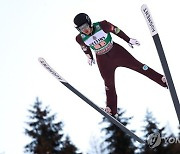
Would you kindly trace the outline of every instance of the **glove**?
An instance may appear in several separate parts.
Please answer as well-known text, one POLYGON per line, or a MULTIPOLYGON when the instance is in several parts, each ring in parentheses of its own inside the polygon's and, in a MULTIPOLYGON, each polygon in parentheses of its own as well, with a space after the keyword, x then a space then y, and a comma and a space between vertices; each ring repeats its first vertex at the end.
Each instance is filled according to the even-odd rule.
POLYGON ((141 44, 135 39, 130 38, 130 39, 129 43, 128 43, 131 48, 133 48, 133 45, 135 45, 139 46, 141 44))
POLYGON ((88 63, 91 67, 93 65, 91 64, 95 64, 95 60, 90 58, 88 58, 88 63))

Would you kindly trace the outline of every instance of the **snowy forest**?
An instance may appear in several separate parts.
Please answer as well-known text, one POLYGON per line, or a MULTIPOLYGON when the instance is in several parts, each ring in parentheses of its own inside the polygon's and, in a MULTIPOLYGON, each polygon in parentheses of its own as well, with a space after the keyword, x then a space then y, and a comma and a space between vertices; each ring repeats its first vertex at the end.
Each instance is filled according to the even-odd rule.
MULTIPOLYGON (((165 130, 165 127, 159 127, 159 124, 153 116, 152 112, 147 111, 144 120, 144 125, 142 128, 143 136, 140 137, 144 140, 147 141, 149 135, 158 131, 161 137, 161 141, 160 144, 153 148, 148 144, 137 144, 130 136, 126 134, 108 120, 107 118, 103 117, 103 118, 99 125, 103 125, 101 128, 101 132, 104 132, 105 135, 103 139, 100 144, 95 144, 97 143, 94 139, 94 143, 91 143, 89 149, 86 154, 180 154, 180 143, 179 145, 180 138, 180 128, 178 128, 179 132, 178 136, 175 136, 172 132, 169 136, 165 130), (175 142, 174 138, 177 138, 176 142, 175 142), (106 125, 102 124, 106 123, 106 125)), ((26 122, 27 127, 25 129, 25 135, 31 139, 31 142, 26 144, 24 147, 24 153, 33 154, 83 154, 80 149, 76 146, 76 143, 73 143, 68 135, 63 132, 64 123, 61 121, 57 122, 56 115, 50 108, 49 106, 42 108, 43 104, 37 97, 36 100, 28 110, 28 119, 26 122)), ((125 127, 129 124, 133 117, 124 117, 125 110, 118 108, 118 119, 125 127)), ((130 130, 133 131, 135 134, 135 130, 130 130)))

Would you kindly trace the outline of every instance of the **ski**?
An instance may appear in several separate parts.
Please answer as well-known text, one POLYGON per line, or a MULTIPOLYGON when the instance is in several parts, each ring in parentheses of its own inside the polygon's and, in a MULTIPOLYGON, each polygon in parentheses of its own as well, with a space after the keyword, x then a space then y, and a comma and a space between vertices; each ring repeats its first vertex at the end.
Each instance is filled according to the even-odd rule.
POLYGON ((46 70, 48 71, 60 82, 70 90, 78 96, 93 108, 107 118, 114 124, 134 139, 140 143, 145 143, 145 141, 140 138, 133 133, 133 132, 128 129, 122 124, 117 120, 115 118, 108 114, 94 103, 80 92, 72 86, 53 69, 45 60, 46 59, 39 57, 41 58, 38 58, 39 61, 46 70))
POLYGON ((150 31, 156 47, 161 63, 164 73, 165 74, 168 85, 169 90, 171 95, 172 100, 174 104, 175 110, 180 124, 180 106, 177 94, 175 88, 170 71, 166 58, 161 42, 159 35, 156 28, 151 14, 146 4, 142 5, 141 10, 144 16, 150 31))

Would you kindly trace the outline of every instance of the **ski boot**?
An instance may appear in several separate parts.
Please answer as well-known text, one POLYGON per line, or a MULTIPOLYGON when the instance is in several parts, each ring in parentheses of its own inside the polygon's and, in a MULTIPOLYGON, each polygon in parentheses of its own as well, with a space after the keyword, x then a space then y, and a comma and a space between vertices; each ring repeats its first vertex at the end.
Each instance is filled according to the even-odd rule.
POLYGON ((112 116, 111 109, 108 107, 104 107, 106 108, 100 108, 110 115, 116 119, 118 118, 118 113, 117 113, 113 115, 112 116))
POLYGON ((168 85, 167 80, 165 76, 164 75, 161 79, 163 83, 165 83, 167 87, 166 87, 168 90, 168 85))

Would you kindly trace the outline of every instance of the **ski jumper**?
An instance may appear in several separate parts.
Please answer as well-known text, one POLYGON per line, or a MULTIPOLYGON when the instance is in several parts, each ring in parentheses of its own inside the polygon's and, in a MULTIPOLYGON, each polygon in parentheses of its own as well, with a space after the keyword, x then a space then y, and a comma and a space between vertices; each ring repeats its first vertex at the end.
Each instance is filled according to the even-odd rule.
POLYGON ((148 65, 143 64, 137 60, 124 48, 118 44, 112 41, 112 36, 111 38, 110 32, 118 36, 128 43, 130 39, 124 32, 117 27, 110 23, 105 20, 104 21, 93 23, 93 31, 91 35, 86 35, 82 33, 76 36, 76 40, 80 45, 85 54, 89 54, 93 60, 93 56, 91 50, 95 52, 96 54, 96 58, 99 70, 104 81, 105 85, 106 95, 107 99, 106 100, 107 105, 111 110, 113 116, 117 113, 117 96, 115 86, 115 69, 118 67, 125 67, 133 70, 138 72, 142 74, 164 87, 167 87, 166 83, 165 83, 160 79, 164 76, 151 69, 148 65))

